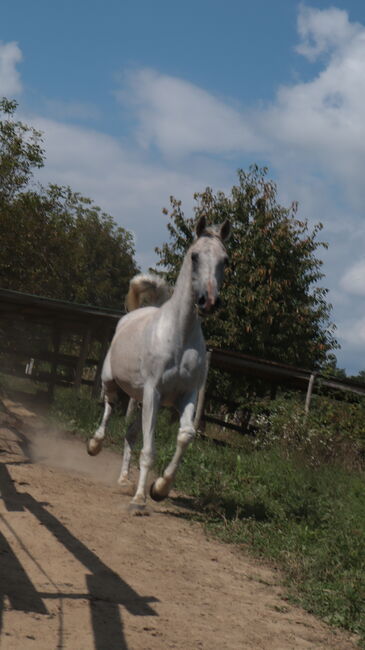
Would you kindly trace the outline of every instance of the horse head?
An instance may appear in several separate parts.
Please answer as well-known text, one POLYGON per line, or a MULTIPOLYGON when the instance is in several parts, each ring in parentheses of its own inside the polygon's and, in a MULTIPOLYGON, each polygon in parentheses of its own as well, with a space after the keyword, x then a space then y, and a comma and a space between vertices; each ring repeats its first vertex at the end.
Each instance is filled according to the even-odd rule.
POLYGON ((190 248, 189 253, 191 259, 192 271, 192 285, 195 303, 201 316, 205 316, 214 312, 220 303, 219 292, 223 279, 224 269, 228 262, 228 258, 224 243, 229 238, 230 232, 230 224, 227 219, 222 225, 208 227, 204 215, 199 220, 196 227, 196 232, 197 238, 190 248))

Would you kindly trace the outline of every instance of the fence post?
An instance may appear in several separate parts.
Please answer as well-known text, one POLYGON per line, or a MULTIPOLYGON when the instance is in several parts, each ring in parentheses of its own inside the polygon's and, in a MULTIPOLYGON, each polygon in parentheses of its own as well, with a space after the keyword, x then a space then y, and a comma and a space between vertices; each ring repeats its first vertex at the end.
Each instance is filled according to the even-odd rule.
POLYGON ((312 373, 309 380, 308 385, 305 403, 305 419, 307 418, 309 411, 311 399, 316 373, 312 373))
POLYGON ((91 337, 91 331, 89 327, 83 335, 80 351, 77 363, 76 370, 74 385, 74 389, 77 393, 79 391, 82 381, 82 375, 89 348, 91 337))
POLYGON ((199 425, 202 418, 204 407, 206 387, 207 379, 210 365, 211 355, 212 354, 210 350, 208 350, 206 356, 205 372, 204 377, 203 383, 199 391, 198 395, 196 411, 194 421, 194 426, 196 430, 199 428, 199 425))
POLYGON ((52 353, 51 369, 48 386, 48 398, 52 403, 54 396, 54 389, 56 384, 57 378, 58 356, 60 347, 61 337, 61 332, 58 326, 56 325, 52 332, 53 354, 52 353))

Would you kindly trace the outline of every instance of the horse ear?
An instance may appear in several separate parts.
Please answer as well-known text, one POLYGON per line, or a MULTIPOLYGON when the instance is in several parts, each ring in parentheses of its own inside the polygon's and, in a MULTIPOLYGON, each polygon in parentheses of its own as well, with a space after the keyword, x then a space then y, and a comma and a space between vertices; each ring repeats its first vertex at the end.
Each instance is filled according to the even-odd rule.
POLYGON ((228 219, 226 219, 222 225, 221 225, 219 234, 223 242, 229 239, 231 232, 231 225, 228 219))
POLYGON ((201 237, 206 228, 206 219, 204 215, 202 215, 199 219, 197 224, 196 227, 196 234, 197 238, 201 237))

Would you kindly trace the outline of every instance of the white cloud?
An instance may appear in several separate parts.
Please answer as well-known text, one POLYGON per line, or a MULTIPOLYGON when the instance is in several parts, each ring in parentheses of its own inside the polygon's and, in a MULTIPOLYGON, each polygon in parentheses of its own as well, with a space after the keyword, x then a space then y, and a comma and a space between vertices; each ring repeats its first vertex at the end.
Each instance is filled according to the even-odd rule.
POLYGON ((341 190, 346 196, 347 206, 354 210, 362 210, 365 200, 365 185, 363 181, 363 171, 365 167, 365 122, 364 117, 365 95, 365 26, 350 22, 346 12, 334 8, 321 11, 307 7, 301 7, 298 20, 298 30, 300 37, 299 52, 313 60, 326 53, 321 72, 310 81, 280 87, 271 105, 248 110, 230 104, 187 81, 161 74, 149 69, 138 70, 129 74, 127 86, 117 95, 120 101, 131 108, 136 122, 135 134, 139 145, 147 150, 156 150, 166 158, 191 160, 196 155, 217 155, 228 160, 249 155, 252 160, 262 157, 285 179, 285 174, 322 179, 325 185, 341 190))
POLYGON ((191 83, 177 78, 161 74, 149 69, 142 69, 128 76, 128 89, 117 94, 120 101, 131 105, 139 121, 137 135, 139 144, 144 147, 156 146, 166 156, 185 156, 198 153, 222 155, 236 153, 244 149, 253 150, 260 146, 258 133, 254 136, 243 115, 238 110, 191 83))
POLYGON ((215 179, 222 178, 222 169, 209 164, 203 169, 180 170, 151 161, 136 150, 122 145, 115 138, 91 129, 82 128, 48 119, 37 117, 21 116, 24 121, 32 124, 44 134, 44 142, 46 153, 46 165, 36 176, 45 184, 50 182, 62 185, 69 185, 74 190, 90 198, 105 211, 112 215, 120 225, 134 233, 136 238, 137 258, 144 270, 156 263, 157 259, 154 248, 166 240, 168 234, 166 229, 167 217, 162 214, 162 207, 168 207, 170 195, 174 195, 183 201, 183 208, 187 216, 191 216, 192 212, 194 192, 205 187, 215 179))
POLYGON ((150 232, 149 220, 157 221, 164 203, 158 203, 158 211, 156 215, 157 203, 162 200, 163 189, 167 199, 169 195, 168 186, 176 184, 174 171, 162 173, 158 166, 145 163, 133 151, 125 149, 112 137, 90 129, 84 129, 55 121, 39 118, 31 122, 44 133, 47 162, 42 174, 43 180, 51 180, 58 184, 69 184, 72 189, 90 197, 105 210, 117 218, 121 225, 139 232, 143 223, 146 233, 150 232))
POLYGON ((340 283, 341 288, 348 293, 360 296, 365 296, 365 259, 362 259, 354 264, 346 271, 341 280, 340 283))
POLYGON ((331 288, 335 289, 348 263, 348 246, 365 244, 365 229, 362 223, 362 212, 365 199, 363 172, 365 165, 365 121, 362 116, 365 99, 365 27, 349 22, 347 13, 337 9, 317 10, 302 6, 298 17, 299 52, 312 60, 325 55, 320 73, 308 82, 281 87, 271 105, 248 111, 228 103, 187 81, 146 69, 129 72, 124 86, 117 94, 119 101, 129 108, 135 127, 126 147, 113 138, 95 131, 68 126, 56 121, 38 121, 37 126, 45 131, 47 139, 47 177, 52 173, 55 182, 66 183, 92 197, 107 210, 137 232, 137 247, 143 255, 154 245, 166 236, 160 211, 171 193, 183 199, 190 214, 193 193, 207 184, 222 188, 234 182, 234 169, 246 155, 253 161, 259 157, 264 158, 275 171, 281 196, 286 204, 299 198, 301 213, 325 224, 323 240, 333 239, 340 254, 327 256, 332 268, 331 288))
POLYGON ((16 42, 4 43, 0 42, 0 96, 5 96, 9 98, 12 98, 20 93, 22 88, 18 71, 17 71, 16 66, 22 59, 22 53, 16 42))
POLYGON ((365 164, 365 125, 364 116, 365 94, 365 27, 358 24, 350 23, 346 12, 334 9, 320 11, 306 8, 301 10, 299 18, 299 30, 303 38, 298 50, 313 59, 326 52, 328 56, 320 73, 310 81, 280 88, 274 104, 259 116, 262 133, 266 138, 266 146, 277 162, 285 167, 294 159, 297 168, 310 169, 319 177, 325 178, 327 185, 346 193, 347 207, 362 211, 365 198, 365 186, 363 180, 363 171, 365 164))
POLYGON ((298 23, 298 31, 302 41, 296 48, 299 53, 307 57, 309 60, 314 61, 318 56, 331 50, 337 50, 350 42, 356 35, 362 31, 362 26, 357 23, 349 23, 347 12, 333 7, 322 11, 303 5, 299 8, 298 23))

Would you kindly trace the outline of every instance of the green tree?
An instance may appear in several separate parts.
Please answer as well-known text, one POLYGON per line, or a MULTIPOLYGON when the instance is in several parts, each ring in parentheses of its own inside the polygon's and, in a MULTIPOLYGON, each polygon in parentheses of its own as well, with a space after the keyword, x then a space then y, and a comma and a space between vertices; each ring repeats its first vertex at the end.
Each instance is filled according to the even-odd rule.
POLYGON ((53 185, 36 193, 31 191, 19 193, 12 203, 0 212, 0 238, 3 253, 0 257, 0 275, 2 287, 70 301, 108 307, 121 308, 128 288, 129 279, 138 271, 134 258, 133 236, 127 231, 116 225, 113 219, 90 201, 67 188, 53 185))
POLYGON ((0 105, 4 118, 0 122, 0 287, 71 301, 116 308, 122 308, 130 277, 138 271, 134 257, 135 253, 133 238, 130 232, 118 226, 112 217, 105 213, 90 200, 66 187, 51 185, 46 188, 40 186, 32 187, 33 169, 43 165, 42 135, 33 128, 13 119, 17 103, 3 99, 0 105))
POLYGON ((357 375, 350 376, 350 379, 360 383, 365 383, 365 370, 360 370, 357 375))
POLYGON ((0 204, 9 203, 19 191, 26 187, 31 179, 33 169, 42 167, 44 163, 44 152, 42 148, 42 137, 39 131, 19 121, 14 120, 14 116, 18 102, 2 98, 0 103, 0 204))
POLYGON ((210 223, 219 223, 228 218, 232 225, 232 236, 227 245, 230 260, 222 293, 224 306, 217 315, 207 320, 204 325, 207 340, 211 345, 227 349, 233 349, 264 358, 310 367, 318 367, 331 357, 331 353, 338 345, 334 337, 334 326, 330 321, 331 306, 326 301, 327 290, 317 284, 323 277, 321 270, 322 262, 316 255, 318 248, 327 248, 327 243, 316 241, 323 225, 317 224, 310 232, 307 221, 297 219, 297 203, 285 208, 278 204, 276 184, 267 179, 267 170, 253 165, 248 172, 238 171, 238 184, 233 187, 228 197, 222 192, 215 193, 209 188, 195 195, 195 218, 185 218, 180 202, 171 196, 171 209, 164 212, 170 216, 168 226, 170 241, 155 249, 160 258, 158 264, 169 281, 174 283, 183 256, 192 239, 195 219, 204 214, 210 223))

